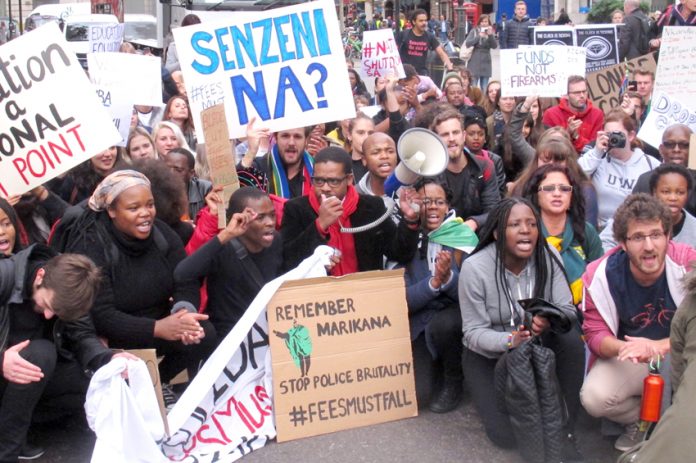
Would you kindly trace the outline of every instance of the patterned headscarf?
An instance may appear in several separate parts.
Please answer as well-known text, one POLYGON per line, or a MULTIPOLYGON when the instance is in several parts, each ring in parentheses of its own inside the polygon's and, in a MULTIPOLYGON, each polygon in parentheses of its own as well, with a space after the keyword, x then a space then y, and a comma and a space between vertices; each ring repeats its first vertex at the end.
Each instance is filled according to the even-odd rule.
POLYGON ((143 185, 150 188, 150 181, 146 176, 138 172, 131 170, 121 170, 113 173, 104 178, 96 188, 89 200, 88 205, 90 209, 96 212, 105 210, 115 201, 118 196, 126 190, 134 186, 143 185))

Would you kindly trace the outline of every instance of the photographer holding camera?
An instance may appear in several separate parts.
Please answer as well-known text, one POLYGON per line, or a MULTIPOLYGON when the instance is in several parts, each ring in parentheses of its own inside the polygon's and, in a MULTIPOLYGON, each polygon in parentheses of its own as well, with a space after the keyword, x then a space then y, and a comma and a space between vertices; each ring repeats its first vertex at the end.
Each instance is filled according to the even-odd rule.
POLYGON ((597 193, 599 209, 598 223, 600 228, 604 227, 608 219, 612 217, 618 207, 631 192, 641 174, 652 170, 661 164, 658 160, 647 155, 640 149, 636 134, 637 127, 635 120, 620 109, 615 109, 605 116, 604 130, 598 132, 595 147, 580 158, 577 162, 592 181, 597 193))

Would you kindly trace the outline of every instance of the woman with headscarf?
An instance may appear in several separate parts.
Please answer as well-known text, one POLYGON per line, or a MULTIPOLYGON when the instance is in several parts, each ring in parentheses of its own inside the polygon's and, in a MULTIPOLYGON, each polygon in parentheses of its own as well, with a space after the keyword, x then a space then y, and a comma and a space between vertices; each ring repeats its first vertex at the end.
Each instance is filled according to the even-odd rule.
POLYGON ((209 354, 215 344, 215 332, 206 315, 196 313, 199 301, 198 284, 194 281, 175 284, 173 274, 175 267, 185 256, 183 245, 179 237, 163 222, 156 218, 155 204, 148 178, 132 170, 122 170, 109 175, 99 185, 89 200, 88 207, 69 225, 56 231, 57 243, 63 243, 61 251, 81 253, 88 256, 101 268, 104 276, 92 312, 95 326, 99 335, 106 339, 110 347, 128 349, 153 348, 164 358, 159 366, 162 382, 167 383, 183 369, 187 368, 190 379, 195 375, 199 362, 209 354))

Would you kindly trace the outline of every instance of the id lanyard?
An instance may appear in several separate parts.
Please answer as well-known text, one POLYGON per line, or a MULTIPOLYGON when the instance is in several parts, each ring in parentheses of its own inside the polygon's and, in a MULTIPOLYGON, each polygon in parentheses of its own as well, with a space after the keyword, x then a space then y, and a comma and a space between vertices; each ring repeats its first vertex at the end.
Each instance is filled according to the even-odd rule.
MULTIPOLYGON (((523 311, 521 308, 518 312, 517 308, 519 305, 513 298, 510 289, 509 284, 506 290, 509 297, 508 300, 510 308, 510 325, 513 329, 516 326, 514 320, 516 314, 520 311, 523 313, 523 311)), ((530 298, 532 293, 532 281, 531 277, 527 277, 527 285, 526 298, 522 293, 521 286, 518 281, 517 288, 518 296, 519 296, 517 300, 520 300, 530 298)), ((524 273, 528 273, 526 268, 524 273)), ((520 315, 522 319, 524 319, 523 315, 520 315)))

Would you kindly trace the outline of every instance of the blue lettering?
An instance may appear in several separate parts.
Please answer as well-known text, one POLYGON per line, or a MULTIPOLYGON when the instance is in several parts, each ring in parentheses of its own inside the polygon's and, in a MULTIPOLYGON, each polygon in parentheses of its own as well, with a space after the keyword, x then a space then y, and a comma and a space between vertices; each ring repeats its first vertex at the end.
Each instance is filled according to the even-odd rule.
POLYGON ((199 42, 204 42, 208 43, 213 39, 212 35, 206 32, 199 31, 194 33, 191 38, 191 45, 195 52, 209 59, 211 63, 207 64, 203 64, 196 60, 193 61, 192 66, 199 73, 207 75, 216 71, 219 64, 219 60, 217 55, 214 51, 204 47, 199 42))
POLYGON ((274 119, 284 117, 285 113, 286 100, 285 95, 288 90, 292 90, 298 103, 300 106, 303 112, 313 109, 311 104, 299 81, 289 66, 285 66, 280 69, 278 92, 274 112, 274 119))
POLYGON ((291 21, 288 15, 277 17, 273 20, 278 41, 282 61, 285 61, 295 59, 295 55, 287 49, 288 36, 283 32, 282 27, 284 24, 288 24, 291 21))
POLYGON ((271 40, 271 36, 272 20, 269 18, 261 20, 252 23, 252 27, 256 28, 261 26, 263 29, 262 44, 261 48, 260 65, 275 63, 279 61, 278 56, 267 56, 270 49, 271 40))
POLYGON ((315 9, 313 12, 314 19, 314 23, 316 38, 319 45, 319 54, 322 56, 331 54, 331 51, 328 37, 328 33, 324 16, 322 9, 315 9))
POLYGON ((262 71, 253 72, 255 88, 250 85, 242 75, 238 75, 231 77, 231 83, 236 106, 238 113, 239 123, 242 125, 248 124, 249 118, 246 108, 245 95, 246 95, 261 119, 265 121, 271 118, 270 114, 265 87, 264 85, 262 71))
POLYGON ((220 52, 220 56, 222 60, 224 70, 228 70, 235 69, 235 63, 232 61, 228 61, 226 56, 229 49, 227 45, 223 43, 223 36, 228 35, 230 31, 226 28, 215 29, 215 34, 220 52))
POLYGON ((296 14, 291 16, 291 21, 296 51, 297 59, 301 59, 304 58, 302 43, 304 43, 311 57, 316 57, 317 55, 316 43, 312 31, 312 27, 308 12, 302 12, 302 22, 296 14))
POLYGON ((256 52, 254 46, 251 26, 248 22, 244 27, 246 35, 245 36, 237 26, 230 27, 236 55, 236 61, 239 69, 244 69, 246 66, 245 60, 242 54, 242 48, 239 46, 242 45, 245 53, 253 66, 257 66, 256 52))

